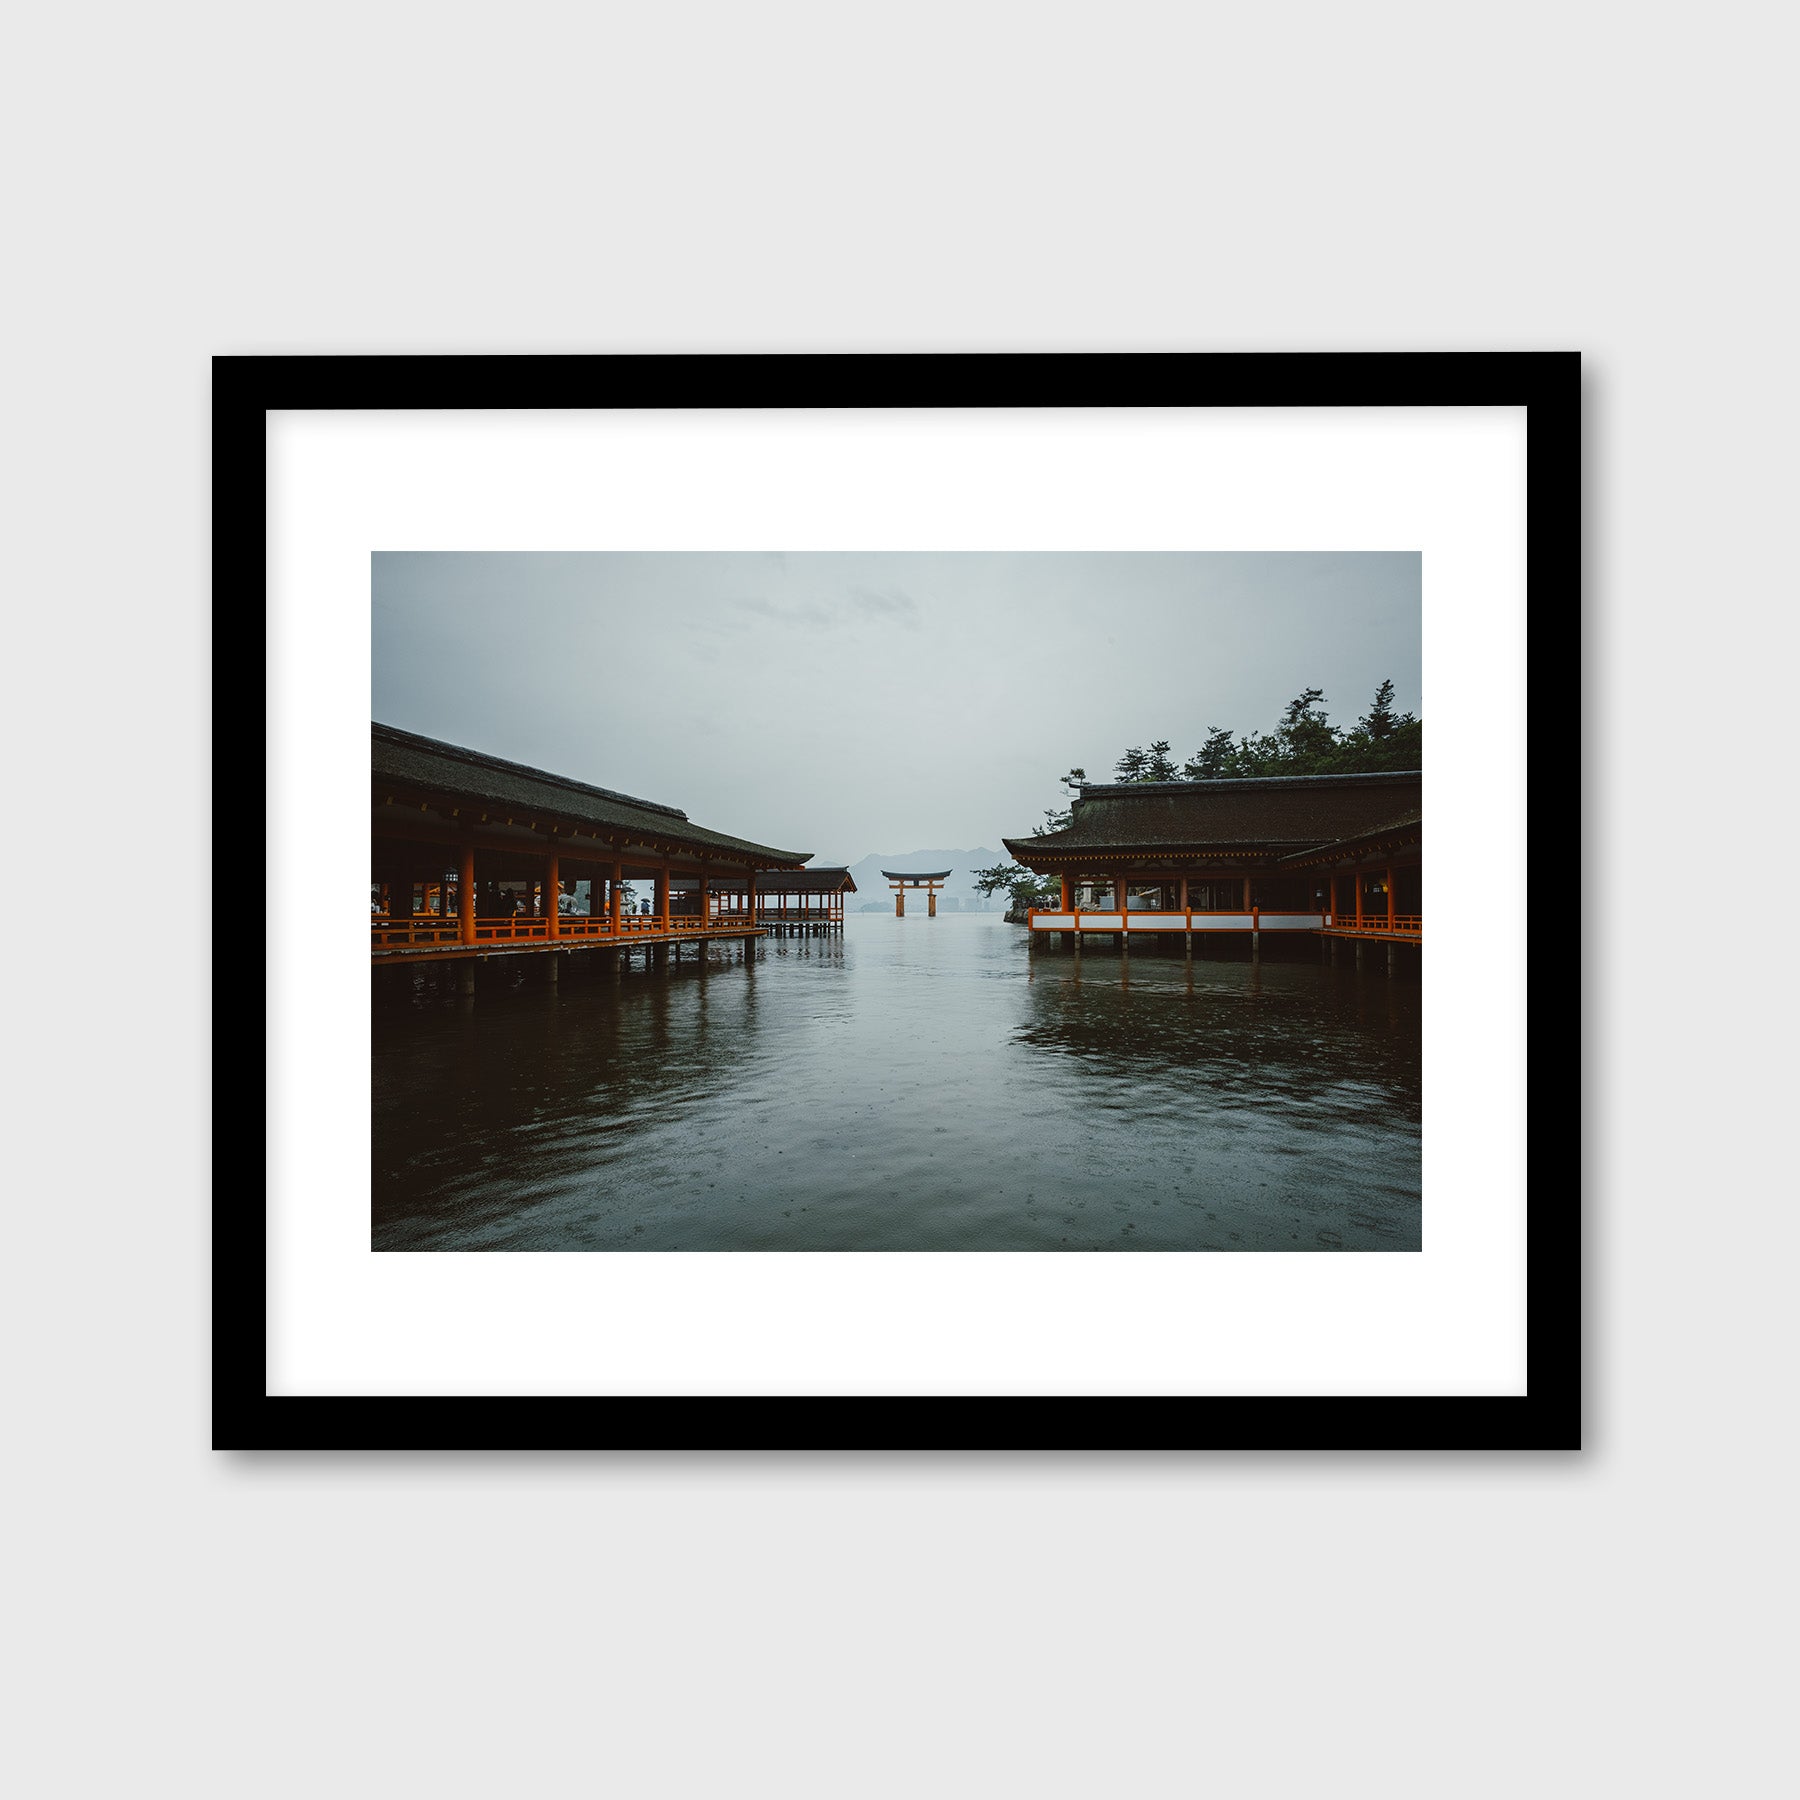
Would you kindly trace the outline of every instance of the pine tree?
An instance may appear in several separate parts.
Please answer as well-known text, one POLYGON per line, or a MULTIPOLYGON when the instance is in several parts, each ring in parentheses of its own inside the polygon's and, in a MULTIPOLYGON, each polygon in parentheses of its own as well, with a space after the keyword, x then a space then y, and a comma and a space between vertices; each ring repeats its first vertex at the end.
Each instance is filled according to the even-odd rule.
POLYGON ((1422 764, 1422 724, 1415 715, 1393 710, 1393 681, 1385 679, 1377 691, 1369 712, 1343 738, 1332 767, 1347 772, 1377 772, 1420 768, 1422 764))
POLYGON ((1186 779, 1216 779, 1232 775, 1237 769, 1237 753, 1233 734, 1228 728, 1212 727, 1202 747, 1184 766, 1181 772, 1186 779))
POLYGON ((1241 776, 1258 777, 1286 772, 1287 746, 1280 734, 1252 732, 1244 734, 1238 745, 1235 772, 1241 776))
POLYGON ((1154 782, 1171 781, 1177 778, 1177 770, 1170 754, 1170 741, 1157 739, 1150 747, 1149 757, 1141 779, 1154 782))
POLYGON ((1359 727, 1374 744, 1381 744, 1392 736, 1398 722, 1393 709, 1394 685, 1391 679, 1384 679, 1377 691, 1369 714, 1359 721, 1359 727))
POLYGON ((1145 772, 1149 759, 1142 747, 1133 747, 1126 752, 1115 766, 1115 775, 1121 783, 1133 783, 1145 779, 1145 772))
POLYGON ((1045 809, 1043 824, 1034 829, 1033 835, 1042 836, 1067 828, 1072 821, 1072 804, 1086 780, 1085 769, 1076 766, 1057 779, 1070 798, 1071 806, 1060 809, 1045 809))
POLYGON ((1280 745, 1279 772, 1298 774, 1325 771, 1332 766, 1339 741, 1338 735, 1329 724, 1321 705, 1325 697, 1322 690, 1309 687, 1289 703, 1276 735, 1280 745))

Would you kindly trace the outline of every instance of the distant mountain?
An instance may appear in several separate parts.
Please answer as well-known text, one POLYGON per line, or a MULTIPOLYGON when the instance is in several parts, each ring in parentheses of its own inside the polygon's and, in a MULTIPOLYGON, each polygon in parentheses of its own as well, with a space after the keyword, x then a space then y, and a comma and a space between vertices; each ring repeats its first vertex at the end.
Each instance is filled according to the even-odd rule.
MULTIPOLYGON (((871 854, 849 867, 858 890, 854 900, 859 904, 891 897, 891 888, 881 873, 884 868, 899 872, 951 870, 950 876, 938 892, 968 902, 980 901, 973 880, 973 870, 1009 860, 1000 853, 984 847, 969 849, 931 849, 871 854)), ((1005 896, 995 896, 995 906, 1005 905, 1005 896)))

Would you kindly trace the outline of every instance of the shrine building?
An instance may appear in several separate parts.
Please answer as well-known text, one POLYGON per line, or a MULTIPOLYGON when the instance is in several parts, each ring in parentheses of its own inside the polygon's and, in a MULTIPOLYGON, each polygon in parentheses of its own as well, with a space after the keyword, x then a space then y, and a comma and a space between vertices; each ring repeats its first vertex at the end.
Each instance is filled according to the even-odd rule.
POLYGON ((748 898, 771 870, 792 879, 811 854, 773 847, 696 825, 679 809, 376 723, 372 728, 372 954, 374 963, 459 960, 502 954, 621 948, 763 935, 748 898))
POLYGON ((1194 933, 1291 933, 1420 944, 1422 922, 1421 775, 1408 772, 1083 785, 1064 829, 1002 842, 1015 860, 1035 873, 1060 879, 1059 905, 1032 909, 1027 920, 1032 934, 1053 934, 1078 949, 1087 934, 1108 933, 1122 944, 1140 934, 1181 934, 1191 949, 1194 933))
POLYGON ((798 870, 769 870, 756 875, 753 896, 740 877, 715 880, 712 887, 731 908, 748 911, 753 897, 756 924, 779 935, 834 933, 843 930, 845 896, 858 890, 847 867, 816 866, 798 870))

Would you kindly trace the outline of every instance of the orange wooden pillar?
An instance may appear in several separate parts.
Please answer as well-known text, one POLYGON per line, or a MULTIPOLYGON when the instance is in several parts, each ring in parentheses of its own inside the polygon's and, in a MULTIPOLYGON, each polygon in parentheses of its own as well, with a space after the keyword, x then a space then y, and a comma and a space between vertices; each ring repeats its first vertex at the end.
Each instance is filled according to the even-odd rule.
POLYGON ((1246 914, 1250 914, 1253 910, 1250 876, 1246 874, 1243 879, 1243 890, 1242 911, 1246 914))
POLYGON ((544 907, 547 920, 547 935, 551 940, 560 936, 560 861, 558 852, 553 850, 548 854, 544 888, 544 907))
POLYGON ((465 841, 460 849, 458 891, 459 905, 459 941, 465 945, 473 945, 476 941, 474 874, 474 848, 472 842, 465 841))
POLYGON ((1353 870, 1351 875, 1355 899, 1355 908, 1354 917, 1356 926, 1360 931, 1363 921, 1363 913, 1362 878, 1360 870, 1353 870))
POLYGON ((1395 897, 1394 870, 1390 865, 1385 871, 1385 876, 1387 907, 1387 928, 1391 934, 1395 927, 1395 897))
POLYGON ((1071 885, 1066 871, 1060 874, 1060 911, 1066 914, 1071 911, 1071 885))
POLYGON ((937 890, 935 884, 929 884, 928 889, 928 916, 935 919, 936 913, 937 890))
POLYGON ((896 883, 895 889, 896 917, 903 917, 905 912, 904 901, 905 890, 903 884, 896 883))
POLYGON ((615 861, 611 866, 610 895, 610 907, 612 931, 615 935, 623 933, 623 861, 615 861))
POLYGON ((658 909, 661 931, 666 934, 671 930, 671 882, 670 865, 665 861, 660 865, 657 878, 658 888, 658 909))

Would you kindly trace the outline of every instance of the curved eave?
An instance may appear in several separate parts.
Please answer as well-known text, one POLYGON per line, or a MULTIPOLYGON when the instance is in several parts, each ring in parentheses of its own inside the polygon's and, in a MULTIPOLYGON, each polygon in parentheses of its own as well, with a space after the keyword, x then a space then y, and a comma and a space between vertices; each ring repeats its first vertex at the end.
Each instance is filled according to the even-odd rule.
MULTIPOLYGON (((803 868, 760 869, 757 882, 757 893, 781 891, 778 879, 793 875, 801 878, 789 891, 797 893, 822 894, 858 891, 847 871, 834 869, 818 870, 803 868)), ((708 882, 712 891, 729 891, 737 877, 714 877, 708 882)))
POLYGON ((602 822, 515 800, 377 781, 372 789, 378 836, 381 831, 381 808, 400 807, 410 814, 435 813, 448 841, 463 827, 498 829, 509 825, 540 839, 558 841, 567 852, 592 858, 615 852, 637 861, 645 854, 705 862, 727 862, 762 869, 798 869, 811 859, 813 852, 796 852, 730 837, 684 821, 656 819, 642 823, 602 822))
POLYGON ((1303 842, 1238 841, 1212 844, 1062 845, 1039 839, 1014 840, 1002 838, 1003 847, 1021 864, 1035 869, 1041 863, 1052 867, 1078 863, 1105 866, 1114 861, 1151 861, 1172 866, 1184 863, 1255 860, 1278 861, 1313 847, 1303 842))
POLYGON ((1283 858, 1284 866, 1299 868, 1329 866, 1370 856, 1418 847, 1422 841, 1422 825, 1416 823, 1369 833, 1308 849, 1283 858))
POLYGON ((583 838, 616 846, 634 845, 700 860, 713 858, 760 867, 794 867, 809 861, 812 855, 756 843, 699 825, 681 809, 371 721, 371 780, 376 808, 399 801, 467 823, 499 820, 571 842, 583 838))

